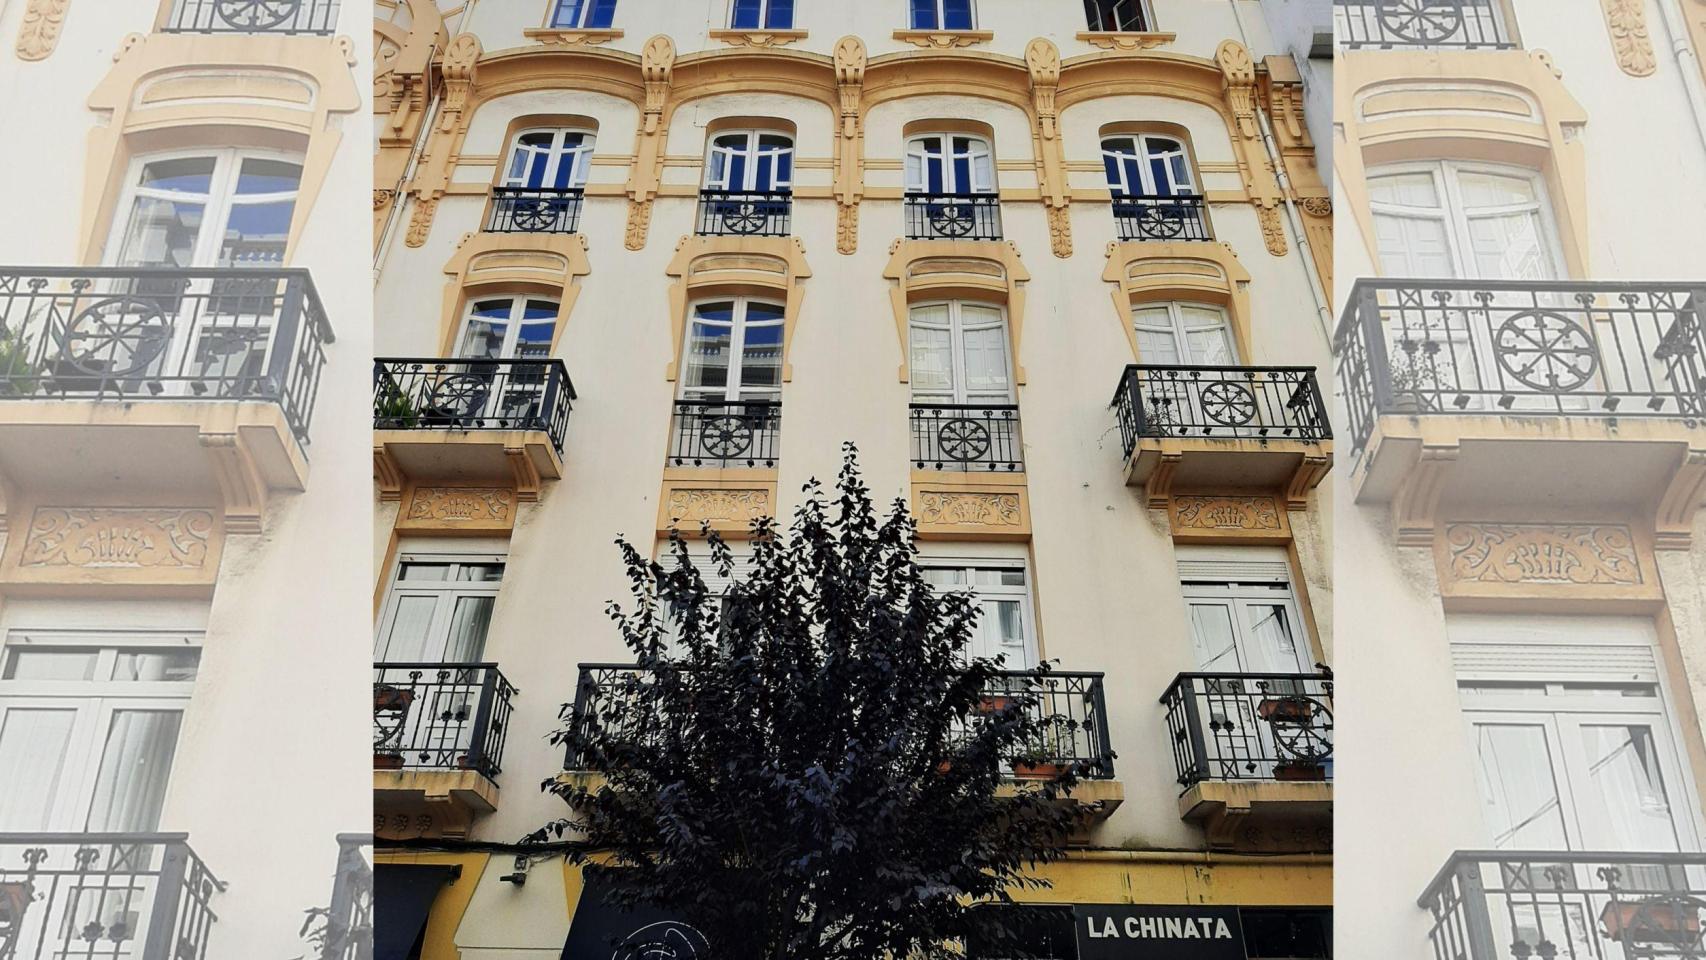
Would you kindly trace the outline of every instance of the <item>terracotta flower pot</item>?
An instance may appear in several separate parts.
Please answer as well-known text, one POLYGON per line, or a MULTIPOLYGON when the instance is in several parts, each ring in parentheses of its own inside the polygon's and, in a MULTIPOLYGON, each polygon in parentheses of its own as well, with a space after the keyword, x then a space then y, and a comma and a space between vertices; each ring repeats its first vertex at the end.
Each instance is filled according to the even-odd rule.
POLYGON ((1326 780, 1326 771, 1324 765, 1319 763, 1302 761, 1288 761, 1275 764, 1274 772, 1275 780, 1299 782, 1317 782, 1326 780))
POLYGON ((374 757, 374 770, 399 770, 403 768, 404 764, 402 755, 397 753, 383 753, 375 752, 374 757))
POLYGON ((1267 698, 1260 701, 1257 706, 1257 713, 1262 719, 1270 722, 1291 723, 1306 723, 1313 717, 1313 705, 1308 699, 1300 697, 1283 697, 1281 698, 1267 698))
POLYGON ((975 709, 978 714, 995 714, 1007 709, 1013 702, 1013 698, 1006 695, 986 695, 979 700, 975 709))
POLYGON ((7 929, 15 929, 21 924, 25 911, 33 898, 33 885, 28 881, 0 882, 0 933, 4 933, 7 929))
POLYGON ((1606 937, 1627 943, 1690 945, 1700 942, 1702 929, 1699 903, 1661 898, 1649 898, 1644 900, 1607 903, 1600 916, 1600 922, 1606 937))
POLYGON ((1019 762, 1014 764, 1013 771, 1016 779, 1037 780, 1050 780, 1055 779, 1065 772, 1066 766, 1060 763, 1046 762, 1029 763, 1019 762))
POLYGON ((386 685, 377 685, 374 689, 374 712, 401 713, 407 711, 412 704, 416 693, 410 689, 386 685))

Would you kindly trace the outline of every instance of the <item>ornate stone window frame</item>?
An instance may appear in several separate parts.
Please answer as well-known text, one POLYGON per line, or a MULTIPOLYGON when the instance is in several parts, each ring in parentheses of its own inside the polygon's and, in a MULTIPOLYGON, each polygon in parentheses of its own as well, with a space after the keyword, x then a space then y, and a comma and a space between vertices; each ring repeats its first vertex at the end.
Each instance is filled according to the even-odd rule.
POLYGON ((439 336, 440 356, 453 357, 456 337, 468 302, 480 296, 540 294, 559 301, 559 310, 550 348, 554 357, 581 290, 580 278, 591 274, 586 238, 579 234, 467 233, 444 268, 446 278, 439 336))
POLYGON ((1012 242, 948 240, 897 240, 891 247, 891 254, 882 276, 891 282, 890 297, 901 356, 898 374, 900 383, 911 382, 908 350, 910 310, 913 302, 946 298, 973 299, 998 304, 1006 308, 1015 387, 1026 383, 1021 351, 1026 285, 1031 278, 1012 242))
POLYGON ((1103 280, 1114 285, 1111 293, 1116 314, 1132 350, 1133 361, 1142 363, 1131 313, 1136 305, 1174 301, 1191 301, 1213 304, 1226 310, 1239 355, 1247 364, 1254 355, 1252 339, 1253 319, 1248 289, 1251 277, 1231 249, 1226 244, 1178 241, 1130 241, 1109 243, 1103 280))

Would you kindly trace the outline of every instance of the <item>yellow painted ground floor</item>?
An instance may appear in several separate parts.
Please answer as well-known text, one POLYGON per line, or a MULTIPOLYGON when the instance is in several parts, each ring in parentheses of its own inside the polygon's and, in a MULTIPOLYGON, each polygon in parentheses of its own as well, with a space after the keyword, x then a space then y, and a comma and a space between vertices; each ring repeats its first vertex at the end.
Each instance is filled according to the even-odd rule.
MULTIPOLYGON (((1328 935, 1332 897, 1331 857, 1323 854, 1257 857, 1175 852, 1080 851, 1040 872, 1052 885, 1047 889, 1025 891, 1020 899, 1040 904, 1070 905, 1081 958, 1199 957, 1203 960, 1275 956, 1317 956, 1313 953, 1269 953, 1256 946, 1278 919, 1295 930, 1299 917, 1311 930, 1292 934, 1305 940, 1328 935)), ((583 880, 582 871, 559 855, 521 859, 509 853, 381 850, 377 854, 381 925, 376 936, 376 954, 434 960, 509 960, 522 954, 578 960, 606 960, 610 953, 608 937, 586 938, 586 928, 609 918, 593 916, 602 906, 583 880), (410 915, 412 902, 421 920, 392 925, 410 915), (598 950, 576 946, 596 942, 598 950), (399 905, 387 911, 387 898, 399 905)))

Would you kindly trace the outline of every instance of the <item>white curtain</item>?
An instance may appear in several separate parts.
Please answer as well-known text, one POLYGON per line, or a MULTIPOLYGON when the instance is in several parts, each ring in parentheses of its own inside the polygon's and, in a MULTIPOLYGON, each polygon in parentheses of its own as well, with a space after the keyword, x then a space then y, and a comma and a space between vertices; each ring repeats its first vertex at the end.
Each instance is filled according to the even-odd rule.
POLYGON ((93 832, 149 832, 157 830, 182 715, 175 711, 114 711, 103 750, 101 763, 86 828, 93 832))
POLYGON ((0 784, 6 785, 0 791, 0 832, 38 831, 48 829, 59 792, 76 711, 68 709, 36 709, 12 708, 0 713, 0 784))

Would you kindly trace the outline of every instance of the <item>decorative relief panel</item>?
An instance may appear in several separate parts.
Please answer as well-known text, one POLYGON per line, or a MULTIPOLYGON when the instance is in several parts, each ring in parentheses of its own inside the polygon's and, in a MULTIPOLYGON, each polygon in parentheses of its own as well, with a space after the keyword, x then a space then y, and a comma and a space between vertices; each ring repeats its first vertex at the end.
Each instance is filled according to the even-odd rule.
POLYGON ((667 510, 668 516, 684 526, 697 526, 702 523, 721 524, 744 524, 773 512, 771 492, 764 488, 750 489, 674 489, 669 491, 667 510))
POLYGON ((1630 528, 1620 525, 1540 525, 1454 523, 1447 526, 1444 534, 1445 562, 1448 575, 1454 580, 1509 584, 1601 585, 1627 586, 1643 584, 1641 565, 1630 528))
POLYGON ((515 491, 506 487, 416 487, 404 518, 412 523, 443 525, 507 525, 512 521, 516 498, 515 491))
POLYGON ((918 522, 922 524, 945 524, 990 527, 1022 527, 1023 521, 1020 497, 1017 493, 962 492, 946 491, 923 491, 919 497, 918 522))
POLYGON ((1619 65, 1628 74, 1639 77, 1649 76, 1655 73, 1657 64, 1646 18, 1646 0, 1602 0, 1608 28, 1619 65))
POLYGON ((1261 496, 1179 496, 1172 499, 1175 530, 1254 531, 1280 531, 1284 529, 1278 507, 1274 498, 1261 496))
POLYGON ((209 564, 215 528, 214 513, 204 509, 39 507, 34 512, 18 563, 21 568, 138 569, 161 568, 200 570, 209 564))

